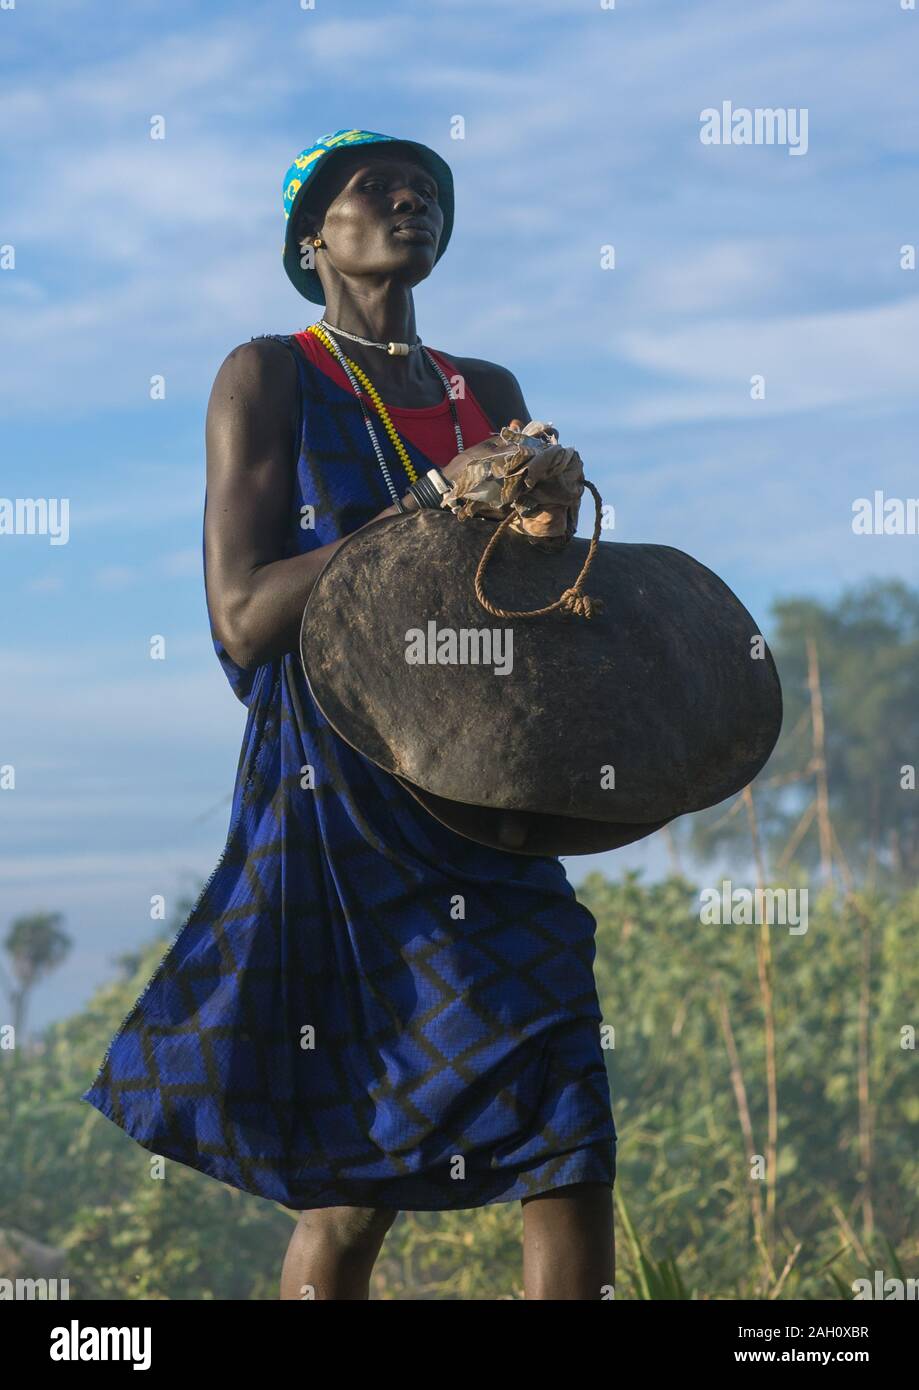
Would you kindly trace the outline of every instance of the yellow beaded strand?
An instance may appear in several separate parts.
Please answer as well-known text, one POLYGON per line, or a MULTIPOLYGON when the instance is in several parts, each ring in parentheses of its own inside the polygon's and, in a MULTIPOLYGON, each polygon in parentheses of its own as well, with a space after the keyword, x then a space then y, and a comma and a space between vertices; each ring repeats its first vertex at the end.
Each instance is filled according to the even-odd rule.
MULTIPOLYGON (((417 482, 418 475, 383 403, 376 389, 362 370, 352 359, 345 357, 349 367, 370 398, 382 421, 388 435, 409 478, 410 483, 417 482)), ((336 346, 317 324, 312 324, 307 331, 311 333, 325 346, 332 356, 337 358, 338 354, 336 346)))

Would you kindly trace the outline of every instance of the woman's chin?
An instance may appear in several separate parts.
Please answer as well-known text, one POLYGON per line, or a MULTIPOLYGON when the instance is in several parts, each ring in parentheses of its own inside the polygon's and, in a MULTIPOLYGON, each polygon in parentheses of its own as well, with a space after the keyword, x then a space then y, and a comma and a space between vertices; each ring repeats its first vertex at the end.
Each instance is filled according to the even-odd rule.
POLYGON ((394 237, 392 261, 397 268, 410 267, 416 275, 423 276, 429 274, 433 267, 436 254, 436 245, 429 240, 412 241, 405 238, 394 237))

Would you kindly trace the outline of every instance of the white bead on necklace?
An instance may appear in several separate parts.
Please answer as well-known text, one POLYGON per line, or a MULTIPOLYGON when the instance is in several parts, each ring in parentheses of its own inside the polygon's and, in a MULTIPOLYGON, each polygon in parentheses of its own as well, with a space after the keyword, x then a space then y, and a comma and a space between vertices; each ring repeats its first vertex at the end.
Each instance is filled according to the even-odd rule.
POLYGON ((406 356, 421 346, 420 338, 410 344, 391 341, 387 342, 381 342, 369 340, 336 327, 330 324, 324 318, 319 320, 320 325, 328 331, 336 333, 345 338, 365 346, 383 350, 393 356, 406 356))

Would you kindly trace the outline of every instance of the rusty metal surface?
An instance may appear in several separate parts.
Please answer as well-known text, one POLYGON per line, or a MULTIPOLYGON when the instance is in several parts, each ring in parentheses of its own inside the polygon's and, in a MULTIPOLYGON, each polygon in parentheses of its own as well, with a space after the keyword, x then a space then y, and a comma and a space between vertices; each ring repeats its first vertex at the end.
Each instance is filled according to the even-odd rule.
MULTIPOLYGON (((677 816, 718 803, 744 787, 765 764, 781 725, 781 692, 771 654, 753 660, 750 641, 759 631, 747 610, 715 574, 679 550, 660 545, 601 543, 585 588, 605 605, 590 621, 565 613, 512 621, 493 618, 478 604, 473 588, 474 569, 497 523, 478 517, 461 522, 446 511, 427 510, 385 519, 357 532, 336 552, 315 585, 304 614, 300 653, 313 696, 337 732, 372 761, 401 778, 437 818, 472 838, 497 844, 498 811, 529 813, 525 853, 583 853, 627 843, 677 816), (408 664, 406 632, 429 625, 458 634, 512 629, 513 670, 498 676, 494 664, 408 664), (615 787, 603 786, 602 769, 614 768, 615 787)), ((588 543, 574 538, 560 553, 543 553, 517 534, 504 535, 488 568, 488 595, 499 607, 527 609, 547 603, 573 581, 583 563, 588 543)))

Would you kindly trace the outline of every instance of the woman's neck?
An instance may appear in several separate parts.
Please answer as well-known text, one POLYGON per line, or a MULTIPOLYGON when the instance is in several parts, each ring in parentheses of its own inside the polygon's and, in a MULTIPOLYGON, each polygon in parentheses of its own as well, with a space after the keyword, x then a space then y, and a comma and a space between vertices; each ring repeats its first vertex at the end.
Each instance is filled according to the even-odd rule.
MULTIPOLYGON (((413 295, 404 285, 391 283, 355 292, 352 287, 341 284, 326 287, 326 304, 322 317, 330 326, 375 342, 414 342, 417 336, 413 295)), ((341 337, 339 344, 344 352, 366 372, 385 400, 394 405, 423 406, 434 404, 443 398, 443 387, 422 352, 415 350, 404 356, 391 356, 377 348, 369 348, 341 337)))
POLYGON ((386 285, 357 294, 342 285, 328 293, 323 317, 330 325, 376 342, 413 342, 417 336, 413 298, 411 291, 400 285, 386 285))

